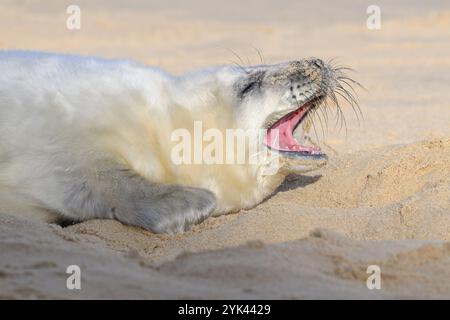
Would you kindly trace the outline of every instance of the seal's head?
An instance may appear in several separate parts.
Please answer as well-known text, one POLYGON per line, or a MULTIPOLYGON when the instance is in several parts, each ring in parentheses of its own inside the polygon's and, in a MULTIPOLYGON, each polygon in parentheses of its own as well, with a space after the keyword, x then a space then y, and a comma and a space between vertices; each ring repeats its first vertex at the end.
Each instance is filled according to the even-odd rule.
POLYGON ((303 172, 315 169, 327 163, 327 156, 311 139, 308 135, 314 113, 318 111, 326 113, 329 100, 337 106, 337 110, 341 113, 336 96, 336 92, 353 105, 357 103, 354 97, 341 83, 350 84, 354 81, 348 77, 342 72, 347 68, 339 67, 334 67, 316 58, 302 60, 273 65, 265 65, 246 68, 240 70, 243 74, 236 83, 235 91, 239 102, 240 119, 252 123, 255 129, 264 129, 265 133, 262 143, 272 152, 281 157, 282 161, 282 168, 287 172, 303 172))

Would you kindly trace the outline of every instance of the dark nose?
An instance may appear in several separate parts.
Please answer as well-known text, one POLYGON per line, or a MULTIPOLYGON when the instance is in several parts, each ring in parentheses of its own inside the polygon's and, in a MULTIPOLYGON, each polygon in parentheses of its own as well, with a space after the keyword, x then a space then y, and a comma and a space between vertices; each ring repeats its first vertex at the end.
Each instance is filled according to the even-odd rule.
POLYGON ((321 59, 312 57, 314 58, 311 58, 300 60, 290 62, 288 66, 289 78, 292 81, 300 82, 300 83, 313 85, 318 87, 321 91, 327 92, 333 89, 336 85, 336 77, 335 72, 328 63, 326 63, 321 59))
POLYGON ((325 68, 325 62, 324 64, 323 60, 316 58, 312 58, 308 59, 308 61, 310 64, 311 65, 322 70, 323 69, 325 68))
POLYGON ((318 58, 310 58, 306 59, 290 61, 286 66, 280 73, 276 74, 276 79, 283 78, 302 83, 311 83, 317 85, 321 87, 323 83, 329 72, 329 68, 326 63, 322 60, 318 58))
POLYGON ((323 69, 325 68, 325 64, 323 60, 321 59, 312 57, 312 58, 294 61, 292 61, 290 62, 290 66, 293 68, 312 68, 323 69))
POLYGON ((306 77, 310 79, 310 81, 314 82, 319 85, 320 85, 323 79, 323 75, 326 69, 325 64, 322 59, 314 58, 308 58, 310 59, 305 59, 302 64, 303 66, 303 72, 306 77))

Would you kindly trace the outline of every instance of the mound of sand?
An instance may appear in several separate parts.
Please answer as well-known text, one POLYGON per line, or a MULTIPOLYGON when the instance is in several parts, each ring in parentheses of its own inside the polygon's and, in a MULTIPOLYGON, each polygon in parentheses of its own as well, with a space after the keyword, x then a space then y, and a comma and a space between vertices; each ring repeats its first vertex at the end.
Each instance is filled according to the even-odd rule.
POLYGON ((450 140, 436 140, 383 148, 336 157, 328 167, 309 176, 291 176, 272 197, 254 209, 222 217, 210 219, 183 235, 172 236, 160 235, 156 236, 140 229, 127 227, 115 221, 106 221, 93 220, 68 227, 63 232, 75 236, 81 236, 84 242, 93 243, 100 243, 113 249, 126 250, 131 249, 152 260, 168 260, 185 251, 194 252, 205 250, 211 250, 242 245, 249 241, 262 240, 268 243, 275 243, 293 240, 308 236, 311 231, 317 228, 326 228, 338 231, 352 238, 377 240, 384 239, 411 239, 450 240, 450 219, 450 140))

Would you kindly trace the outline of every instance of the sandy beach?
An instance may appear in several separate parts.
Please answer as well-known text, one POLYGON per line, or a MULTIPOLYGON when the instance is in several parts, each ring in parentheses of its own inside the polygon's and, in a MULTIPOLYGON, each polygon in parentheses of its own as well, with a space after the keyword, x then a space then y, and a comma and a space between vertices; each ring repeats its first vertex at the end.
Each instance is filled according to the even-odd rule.
POLYGON ((347 299, 450 298, 450 89, 450 3, 444 1, 378 1, 382 16, 381 30, 369 30, 366 25, 368 2, 355 0, 319 3, 304 1, 229 1, 220 4, 203 0, 185 1, 77 1, 82 13, 81 30, 67 30, 67 1, 4 1, 0 2, 0 49, 28 49, 133 59, 149 65, 155 65, 177 74, 205 66, 233 63, 253 64, 278 62, 313 56, 328 59, 334 58, 355 70, 352 76, 365 86, 358 93, 364 118, 358 119, 349 106, 345 108, 346 128, 331 121, 326 130, 317 127, 317 134, 330 159, 327 167, 301 176, 290 176, 271 197, 253 209, 207 220, 184 234, 158 235, 114 221, 93 220, 65 227, 17 218, 6 212, 0 212, 0 299, 62 298, 73 299, 163 299, 200 298, 245 299, 347 299), (82 290, 66 290, 67 265, 78 264, 82 271, 82 290), (381 290, 369 290, 366 285, 370 264, 381 268, 381 290))

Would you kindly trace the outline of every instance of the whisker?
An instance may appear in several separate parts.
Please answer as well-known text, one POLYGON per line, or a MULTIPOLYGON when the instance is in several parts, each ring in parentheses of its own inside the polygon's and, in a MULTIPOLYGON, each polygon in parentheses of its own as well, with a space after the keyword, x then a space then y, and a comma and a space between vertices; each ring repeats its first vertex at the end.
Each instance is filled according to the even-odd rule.
POLYGON ((312 124, 315 135, 316 141, 319 143, 320 140, 319 139, 317 131, 313 120, 311 114, 310 116, 309 112, 305 115, 309 118, 308 119, 310 122, 312 124))
POLYGON ((251 73, 247 70, 240 64, 232 60, 228 60, 229 62, 238 67, 247 74, 251 73))
MULTIPOLYGON (((313 127, 313 129, 315 133, 316 141, 319 143, 320 140, 319 140, 316 128, 313 120, 314 120, 310 114, 310 112, 308 111, 305 116, 307 119, 309 124, 310 123, 311 123, 313 127)), ((298 106, 299 104, 299 102, 296 96, 295 99, 298 106)))
POLYGON ((342 78, 338 78, 338 81, 341 86, 342 88, 343 86, 341 84, 343 83, 349 87, 355 94, 356 92, 352 84, 342 78))
POLYGON ((354 106, 353 102, 346 97, 345 95, 340 92, 341 91, 336 90, 335 92, 344 99, 348 102, 352 109, 353 110, 358 122, 358 125, 360 125, 360 120, 358 112, 355 110, 357 110, 354 106))
POLYGON ((356 72, 353 68, 346 66, 335 66, 333 69, 333 71, 337 72, 341 72, 341 70, 351 71, 352 72, 356 72))
POLYGON ((355 100, 354 99, 352 95, 351 95, 346 91, 340 88, 336 88, 336 90, 335 92, 337 93, 351 105, 355 112, 357 117, 360 115, 357 113, 356 112, 355 106, 359 105, 357 104, 359 103, 355 100))
POLYGON ((247 55, 247 59, 246 57, 247 61, 247 65, 250 66, 252 65, 251 61, 247 55))
POLYGON ((340 80, 338 81, 347 80, 353 83, 362 89, 366 91, 368 90, 359 82, 353 79, 346 76, 341 76, 336 79, 340 80))
MULTIPOLYGON (((361 119, 364 119, 364 116, 360 108, 359 103, 355 96, 354 95, 339 84, 337 88, 336 87, 337 91, 341 91, 348 99, 346 99, 349 103, 353 109, 356 115, 356 111, 355 108, 358 110, 359 114, 361 117, 361 119)), ((359 118, 357 114, 358 120, 359 118)))
POLYGON ((329 65, 333 65, 333 64, 337 59, 337 57, 334 57, 330 59, 327 61, 328 66, 329 65))
POLYGON ((257 48, 253 46, 252 46, 253 48, 257 53, 260 59, 261 64, 265 65, 266 64, 265 61, 264 57, 261 51, 257 48))
POLYGON ((341 131, 343 126, 345 127, 346 135, 347 137, 348 132, 347 125, 346 121, 345 116, 340 105, 336 96, 334 92, 332 92, 330 96, 333 102, 336 105, 337 109, 337 118, 340 119, 340 129, 341 131))
POLYGON ((327 111, 328 106, 326 102, 326 99, 322 100, 322 101, 320 105, 320 110, 324 115, 324 119, 326 123, 326 127, 328 131, 328 109, 327 111))
POLYGON ((359 103, 355 96, 350 91, 345 88, 340 84, 339 83, 335 89, 340 91, 348 97, 351 101, 353 103, 356 105, 359 105, 359 103))
POLYGON ((329 97, 335 105, 337 107, 336 112, 336 122, 335 126, 337 126, 339 119, 339 112, 338 114, 339 105, 336 97, 334 93, 331 93, 329 96, 329 97))
POLYGON ((325 133, 323 124, 320 116, 318 112, 317 112, 318 107, 319 106, 315 105, 313 111, 313 116, 316 116, 319 120, 319 121, 321 128, 322 132, 322 136, 325 140, 325 133))
POLYGON ((218 46, 228 51, 234 55, 240 62, 241 66, 245 65, 245 62, 244 61, 236 52, 229 48, 221 46, 218 46))

